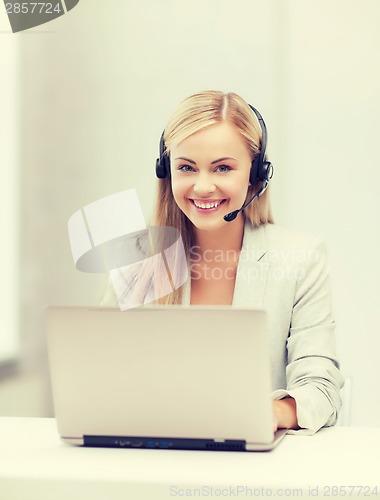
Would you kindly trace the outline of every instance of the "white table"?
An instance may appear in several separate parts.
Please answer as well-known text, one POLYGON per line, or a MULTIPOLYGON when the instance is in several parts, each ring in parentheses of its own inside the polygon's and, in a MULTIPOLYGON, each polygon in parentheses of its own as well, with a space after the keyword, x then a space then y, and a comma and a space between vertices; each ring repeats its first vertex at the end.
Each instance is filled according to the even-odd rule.
POLYGON ((359 496, 364 498, 375 497, 372 490, 377 486, 380 500, 380 429, 338 427, 320 430, 315 436, 287 436, 274 451, 257 453, 210 452, 170 450, 84 448, 64 444, 59 438, 54 419, 14 418, 0 418, 0 500, 81 500, 146 499, 153 500, 183 498, 256 498, 281 495, 290 498, 330 498, 359 496))

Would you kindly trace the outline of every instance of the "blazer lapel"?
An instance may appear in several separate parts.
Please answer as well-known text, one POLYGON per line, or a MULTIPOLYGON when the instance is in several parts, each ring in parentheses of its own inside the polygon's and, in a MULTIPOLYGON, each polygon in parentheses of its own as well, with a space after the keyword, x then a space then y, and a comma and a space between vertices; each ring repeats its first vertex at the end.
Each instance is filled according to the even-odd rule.
POLYGON ((255 227, 248 221, 246 221, 242 247, 238 265, 234 293, 232 306, 235 307, 259 309, 263 309, 263 301, 270 267, 270 263, 260 261, 267 251, 266 229, 265 224, 255 227))

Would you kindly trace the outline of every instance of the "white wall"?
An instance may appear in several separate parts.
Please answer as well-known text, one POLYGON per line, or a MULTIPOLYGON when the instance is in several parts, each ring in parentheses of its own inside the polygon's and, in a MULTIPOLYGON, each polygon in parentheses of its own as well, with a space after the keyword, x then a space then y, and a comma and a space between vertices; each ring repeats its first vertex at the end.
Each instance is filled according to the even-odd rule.
MULTIPOLYGON (((19 94, 18 81, 18 70, 19 66, 18 51, 18 40, 0 35, 0 106, 1 118, 0 139, 0 228, 1 232, 0 247, 0 262, 3 263, 2 270, 2 282, 6 285, 1 295, 3 298, 0 302, 0 362, 8 362, 16 356, 19 347, 18 328, 18 249, 19 219, 18 215, 19 201, 19 195, 18 184, 19 180, 18 163, 18 152, 19 148, 18 133, 18 115, 17 111, 19 94)), ((0 19, 0 30, 4 26, 0 19)))
MULTIPOLYGON (((379 267, 375 259, 379 249, 378 226, 374 218, 380 213, 374 185, 380 179, 375 163, 375 136, 380 99, 377 57, 380 39, 375 29, 380 7, 376 0, 318 0, 201 0, 183 1, 113 0, 109 2, 80 1, 76 8, 53 22, 17 36, 20 44, 20 173, 21 253, 20 270, 21 328, 26 363, 46 370, 42 311, 47 303, 97 303, 104 284, 104 277, 79 273, 72 263, 67 236, 67 220, 80 206, 130 186, 136 187, 147 220, 153 206, 155 185, 154 168, 160 134, 175 104, 194 91, 211 88, 237 92, 262 112, 269 130, 269 153, 277 171, 271 187, 275 215, 278 222, 324 236, 329 250, 338 323, 338 344, 345 374, 354 377, 352 425, 379 425, 379 401, 368 392, 369 381, 380 375, 380 367, 374 368, 379 344, 375 324, 379 267)), ((47 400, 46 412, 52 411, 47 400)))
POLYGON ((291 0, 289 4, 289 39, 288 78, 292 82, 288 98, 289 112, 286 125, 289 129, 290 167, 291 182, 289 191, 290 209, 283 223, 321 234, 327 242, 333 281, 339 352, 345 377, 352 377, 352 425, 380 425, 380 401, 373 389, 376 380, 380 380, 380 367, 378 360, 380 349, 379 323, 380 243, 380 205, 378 191, 380 179, 377 156, 380 127, 380 74, 379 61, 380 37, 378 27, 380 16, 380 2, 369 0, 361 2, 338 0, 332 2, 291 0))

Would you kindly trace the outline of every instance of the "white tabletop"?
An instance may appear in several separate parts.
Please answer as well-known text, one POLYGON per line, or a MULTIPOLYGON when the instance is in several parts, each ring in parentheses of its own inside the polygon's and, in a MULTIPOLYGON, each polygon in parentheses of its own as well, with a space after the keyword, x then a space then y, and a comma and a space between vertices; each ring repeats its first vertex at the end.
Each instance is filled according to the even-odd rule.
POLYGON ((121 499, 158 499, 206 497, 213 498, 250 498, 268 496, 290 496, 290 490, 297 490, 292 496, 301 497, 299 490, 303 490, 303 497, 323 497, 352 496, 375 497, 375 486, 380 499, 380 428, 351 428, 339 427, 323 429, 313 436, 286 436, 276 449, 270 452, 257 452, 253 453, 138 449, 113 449, 77 447, 65 444, 59 438, 54 419, 13 418, 0 418, 0 500, 30 500, 121 499))

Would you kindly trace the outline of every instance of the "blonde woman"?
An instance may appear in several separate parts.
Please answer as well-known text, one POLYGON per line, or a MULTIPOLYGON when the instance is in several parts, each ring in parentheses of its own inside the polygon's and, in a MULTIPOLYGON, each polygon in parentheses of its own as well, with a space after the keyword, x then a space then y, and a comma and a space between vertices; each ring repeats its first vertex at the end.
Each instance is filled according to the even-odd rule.
MULTIPOLYGON (((153 225, 176 227, 182 236, 190 276, 185 285, 155 302, 166 304, 230 305, 234 307, 261 308, 267 310, 272 372, 274 420, 274 428, 288 428, 290 433, 313 434, 322 427, 335 424, 341 405, 340 392, 343 382, 335 352, 334 322, 331 306, 330 287, 324 245, 319 239, 309 235, 287 230, 274 224, 270 207, 268 183, 273 170, 265 155, 266 131, 264 122, 259 113, 236 94, 216 91, 205 91, 193 95, 183 101, 174 112, 162 136, 156 170, 159 177, 157 203, 153 225)), ((134 282, 134 286, 145 294, 149 288, 147 279, 141 273, 134 282)), ((103 304, 117 304, 115 294, 109 291, 103 299, 103 304)))

